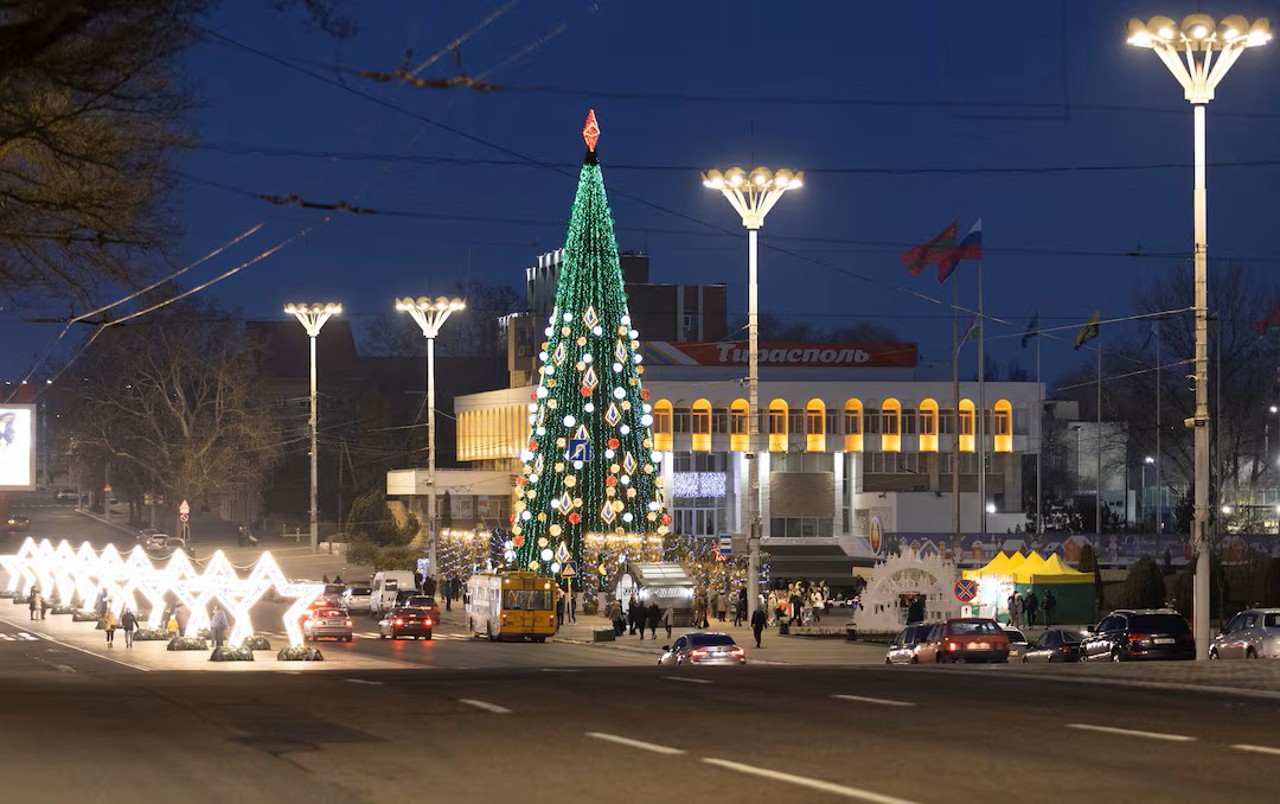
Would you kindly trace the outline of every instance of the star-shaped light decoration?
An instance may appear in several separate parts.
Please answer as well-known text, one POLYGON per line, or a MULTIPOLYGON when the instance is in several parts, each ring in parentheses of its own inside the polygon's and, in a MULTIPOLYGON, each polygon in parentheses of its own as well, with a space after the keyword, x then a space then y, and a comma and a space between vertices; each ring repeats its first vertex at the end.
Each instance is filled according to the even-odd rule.
POLYGON ((593 108, 589 112, 585 122, 582 134, 585 142, 589 151, 594 152, 601 133, 593 108))

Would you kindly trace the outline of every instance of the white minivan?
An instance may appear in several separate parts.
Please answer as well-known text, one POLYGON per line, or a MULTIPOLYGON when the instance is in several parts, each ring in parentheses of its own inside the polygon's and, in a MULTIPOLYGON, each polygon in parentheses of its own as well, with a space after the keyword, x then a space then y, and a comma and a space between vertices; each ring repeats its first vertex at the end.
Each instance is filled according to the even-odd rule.
POLYGON ((369 611, 372 616, 379 616, 394 606, 398 592, 402 590, 415 590, 416 586, 413 571, 380 571, 375 573, 371 587, 369 601, 369 611))

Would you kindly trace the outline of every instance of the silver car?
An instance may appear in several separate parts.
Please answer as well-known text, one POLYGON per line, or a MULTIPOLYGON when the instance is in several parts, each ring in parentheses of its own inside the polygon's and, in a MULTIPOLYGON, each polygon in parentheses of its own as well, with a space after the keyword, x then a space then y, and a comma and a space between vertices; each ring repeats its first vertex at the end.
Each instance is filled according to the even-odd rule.
POLYGON ((1267 609, 1251 609, 1240 612, 1227 623, 1213 640, 1210 647, 1210 659, 1271 658, 1280 658, 1280 609, 1271 608, 1267 609))
POLYGON ((673 644, 663 647, 663 653, 657 662, 661 665, 712 664, 742 665, 746 663, 745 653, 729 635, 716 632, 692 632, 680 636, 673 644))
POLYGON ((919 661, 916 653, 917 649, 929 631, 932 623, 916 623, 905 627, 889 647, 885 659, 885 664, 904 663, 915 664, 919 661))
POLYGON ((367 585, 353 585, 347 587, 342 596, 343 607, 354 613, 370 614, 371 588, 367 585))
POLYGON ((1022 660, 1029 647, 1028 639, 1024 635, 1019 629, 1006 625, 1002 627, 1009 640, 1009 661, 1013 662, 1022 660))

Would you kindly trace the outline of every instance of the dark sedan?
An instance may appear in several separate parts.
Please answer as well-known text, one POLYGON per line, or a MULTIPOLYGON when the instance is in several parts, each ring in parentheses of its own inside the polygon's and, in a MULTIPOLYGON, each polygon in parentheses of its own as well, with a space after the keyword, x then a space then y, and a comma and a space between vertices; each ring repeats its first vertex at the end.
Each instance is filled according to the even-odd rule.
POLYGON ((1036 662, 1062 663, 1067 662, 1077 662, 1081 654, 1081 638, 1078 633, 1057 629, 1051 629, 1044 632, 1024 653, 1022 659, 1023 663, 1036 662))
POLYGON ((379 623, 379 636, 383 639, 390 638, 394 640, 403 636, 432 640, 434 621, 430 612, 424 609, 399 607, 391 609, 379 623))
POLYGON ((15 533, 18 532, 26 532, 29 527, 30 521, 27 516, 19 514, 11 514, 5 518, 3 527, 5 532, 15 533))
POLYGON ((1122 610, 1113 612, 1094 627, 1087 630, 1082 642, 1082 661, 1110 661, 1117 662, 1151 659, 1195 659, 1194 637, 1185 619, 1177 612, 1166 610, 1122 610))

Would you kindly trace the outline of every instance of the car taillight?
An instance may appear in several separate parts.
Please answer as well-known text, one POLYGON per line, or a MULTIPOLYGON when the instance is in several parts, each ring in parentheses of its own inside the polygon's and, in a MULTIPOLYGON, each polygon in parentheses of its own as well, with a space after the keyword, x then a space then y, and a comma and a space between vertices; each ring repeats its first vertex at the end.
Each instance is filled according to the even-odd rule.
POLYGON ((702 657, 708 654, 706 650, 696 649, 690 652, 691 657, 702 657))
POLYGON ((953 642, 947 642, 947 651, 957 651, 962 650, 963 646, 959 643, 953 642))
POLYGON ((346 619, 344 625, 347 627, 352 627, 353 625, 353 621, 349 619, 346 619))
POLYGON ((432 620, 428 618, 424 618, 423 623, 428 626, 432 625, 432 620))
POLYGON ((1149 638, 1149 634, 1141 633, 1131 633, 1128 637, 1128 641, 1133 642, 1138 642, 1146 640, 1149 638))
POLYGON ((404 620, 398 618, 393 621, 394 626, 395 625, 402 625, 404 624, 404 620))
POLYGON ((740 648, 734 648, 731 652, 731 654, 737 657, 741 657, 744 656, 744 651, 740 648))

